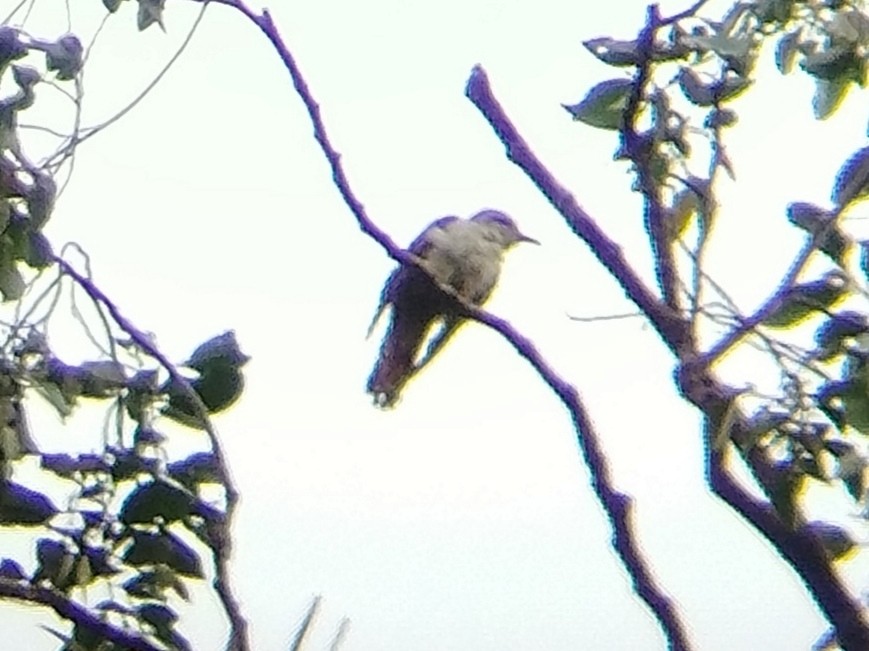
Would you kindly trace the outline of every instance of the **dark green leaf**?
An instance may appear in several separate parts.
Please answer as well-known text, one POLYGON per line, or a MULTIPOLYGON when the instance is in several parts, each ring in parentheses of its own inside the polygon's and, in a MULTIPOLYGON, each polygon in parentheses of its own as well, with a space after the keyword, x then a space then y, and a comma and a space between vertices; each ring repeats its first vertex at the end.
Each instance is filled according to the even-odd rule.
POLYGON ((0 266, 0 292, 4 301, 17 300, 22 296, 26 287, 26 284, 21 274, 14 263, 9 263, 0 266))
POLYGON ((65 454, 42 454, 40 460, 40 466, 44 469, 54 473, 65 478, 71 479, 80 473, 91 473, 104 471, 108 471, 108 464, 101 456, 93 454, 83 454, 75 457, 65 454))
POLYGON ((869 193, 869 147, 863 147, 854 153, 845 163, 837 173, 831 200, 839 207, 844 207, 856 199, 869 193))
POLYGON ((0 578, 16 581, 24 580, 27 578, 21 566, 16 561, 8 559, 3 559, 0 563, 0 578))
POLYGON ((788 205, 788 218, 790 222, 802 228, 814 236, 823 230, 825 234, 818 243, 818 248, 840 266, 844 266, 844 258, 850 245, 850 241, 836 224, 831 224, 834 214, 810 203, 802 202, 795 202, 788 205))
POLYGON ((48 220, 53 210, 57 192, 57 188, 53 178, 48 173, 35 173, 33 185, 27 191, 27 203, 30 228, 34 232, 40 230, 48 220))
POLYGON ((165 565, 180 574, 197 578, 203 578, 203 573, 200 560, 196 553, 176 536, 166 531, 155 533, 140 531, 132 531, 133 543, 126 551, 124 555, 124 560, 131 565, 138 566, 144 565, 151 566, 165 565))
POLYGON ((637 41, 621 41, 610 38, 602 37, 585 41, 583 44, 596 58, 605 63, 614 66, 630 66, 638 64, 640 59, 637 41))
POLYGON ((633 88, 633 82, 628 79, 614 79, 599 83, 591 89, 582 101, 575 105, 564 105, 565 109, 572 115, 574 120, 581 121, 594 127, 603 129, 616 130, 621 128, 627 103, 633 88))
POLYGON ((852 85, 852 81, 847 79, 838 79, 834 80, 816 79, 816 87, 812 102, 815 117, 819 120, 823 120, 829 117, 840 107, 852 85))
POLYGON ((697 73, 692 69, 688 67, 683 67, 678 76, 678 80, 681 88, 686 98, 694 104, 703 107, 711 106, 715 101, 716 96, 712 87, 704 84, 697 73))
POLYGON ((820 80, 831 81, 850 81, 861 82, 863 74, 863 62, 851 46, 833 46, 828 49, 806 54, 801 64, 802 68, 809 74, 820 80))
POLYGON ((165 0, 138 0, 138 4, 137 25, 139 30, 143 31, 153 24, 157 24, 165 31, 163 20, 163 13, 165 0))
POLYGON ((210 453, 198 453, 180 461, 171 463, 167 467, 167 472, 171 477, 193 490, 201 483, 212 483, 221 484, 225 481, 224 474, 214 455, 210 453))
POLYGON ((167 630, 178 620, 178 615, 173 611, 162 604, 148 603, 140 606, 136 609, 139 615, 146 621, 158 629, 167 630))
POLYGON ((49 580, 57 589, 64 590, 73 585, 73 573, 75 558, 63 544, 57 541, 48 539, 40 539, 37 543, 37 558, 38 566, 33 578, 34 583, 44 580, 49 580))
POLYGON ((184 519, 190 514, 193 498, 185 492, 162 481, 154 481, 139 486, 128 496, 123 505, 119 514, 121 521, 127 524, 138 523, 150 523, 159 518, 166 522, 171 522, 184 519))
POLYGON ((790 288, 785 294, 776 310, 762 322, 764 326, 776 328, 790 328, 816 313, 830 308, 847 293, 847 285, 836 272, 831 272, 818 280, 796 285, 790 288))
POLYGON ((0 482, 0 524, 9 525, 41 525, 58 513, 58 509, 54 505, 46 496, 15 483, 9 481, 0 482))
POLYGON ((836 314, 822 324, 815 334, 815 340, 817 347, 817 355, 818 359, 825 361, 845 352, 845 342, 859 335, 869 331, 869 325, 864 314, 851 311, 844 311, 836 314))

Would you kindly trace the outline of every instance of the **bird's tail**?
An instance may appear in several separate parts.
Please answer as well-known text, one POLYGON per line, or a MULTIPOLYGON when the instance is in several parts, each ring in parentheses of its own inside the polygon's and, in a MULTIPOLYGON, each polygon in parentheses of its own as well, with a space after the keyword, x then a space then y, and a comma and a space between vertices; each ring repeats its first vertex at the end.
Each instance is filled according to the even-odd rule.
POLYGON ((411 314, 402 314, 394 309, 392 321, 383 341, 378 359, 368 381, 368 390, 374 397, 375 402, 382 407, 391 407, 397 402, 401 389, 415 372, 415 358, 424 339, 430 320, 411 314))

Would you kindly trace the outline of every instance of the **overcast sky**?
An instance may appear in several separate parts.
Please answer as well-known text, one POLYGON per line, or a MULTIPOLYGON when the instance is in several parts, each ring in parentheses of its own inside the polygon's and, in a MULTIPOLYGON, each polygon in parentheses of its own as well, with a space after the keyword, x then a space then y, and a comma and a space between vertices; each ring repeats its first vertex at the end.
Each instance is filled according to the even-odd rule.
MULTIPOLYGON (((139 328, 154 333, 162 349, 179 362, 202 340, 231 327, 252 360, 243 402, 217 421, 242 499, 235 526, 234 578, 257 651, 283 650, 313 593, 325 597, 309 649, 325 649, 342 616, 353 621, 343 649, 373 651, 663 649, 664 640, 609 546, 610 531, 590 488, 569 418, 560 403, 500 336, 476 324, 467 327, 406 393, 396 411, 373 409, 363 389, 383 331, 364 339, 383 282, 393 265, 377 244, 362 234, 337 192, 286 71, 264 36, 235 11, 213 5, 180 60, 148 96, 117 124, 79 148, 74 175, 46 231, 56 246, 74 239, 90 254, 95 281, 139 328)), ((605 445, 618 488, 636 497, 636 529, 661 584, 676 601, 698 650, 807 649, 826 627, 799 579, 761 538, 705 489, 698 414, 678 400, 670 380, 674 362, 640 319, 581 324, 566 317, 625 313, 633 307, 520 170, 506 160, 502 146, 462 91, 473 64, 485 66, 496 95, 538 155, 650 279, 639 201, 625 167, 612 161, 616 137, 572 122, 559 104, 577 102, 592 84, 621 74, 592 59, 580 42, 602 34, 630 39, 642 25, 644 4, 636 0, 596 3, 537 0, 273 2, 274 20, 306 76, 354 189, 377 224, 405 244, 435 217, 492 207, 507 211, 542 247, 519 247, 510 256, 490 309, 536 341, 544 356, 580 390, 605 445)), ((729 149, 739 181, 721 183, 721 214, 708 260, 718 278, 748 311, 762 300, 801 240, 785 227, 784 206, 792 199, 827 204, 834 173, 846 156, 865 142, 866 102, 851 101, 835 124, 812 123, 810 84, 802 77, 780 79, 766 53, 759 86, 734 105, 742 117, 729 149)), ((135 3, 126 3, 102 31, 87 66, 83 124, 99 123, 126 105, 160 70, 187 34, 200 5, 171 1, 165 13, 166 30, 135 31, 135 3)), ((52 621, 35 610, 6 605, 0 619, 15 648, 54 649, 57 643, 34 624, 52 621)), ((186 631, 201 650, 222 648, 225 631, 204 588, 186 613, 186 631)), ((55 3, 38 0, 27 28, 35 36, 55 38, 67 19, 55 3)), ((102 2, 90 0, 75 5, 72 28, 88 43, 103 15, 102 2)), ((82 413, 57 444, 73 450, 103 416, 82 413)), ((45 89, 36 104, 59 125, 69 125, 69 106, 45 89)), ((82 335, 60 329, 50 334, 71 359, 84 354, 82 335)), ((852 586, 867 585, 869 565, 865 553, 842 566, 852 586)), ((761 385, 770 378, 755 366, 730 365, 729 374, 761 385)), ((57 430, 56 418, 48 411, 32 415, 34 432, 57 430)), ((663 13, 684 9, 688 0, 662 2, 663 13)), ((0 0, 0 15, 16 3, 0 0)))

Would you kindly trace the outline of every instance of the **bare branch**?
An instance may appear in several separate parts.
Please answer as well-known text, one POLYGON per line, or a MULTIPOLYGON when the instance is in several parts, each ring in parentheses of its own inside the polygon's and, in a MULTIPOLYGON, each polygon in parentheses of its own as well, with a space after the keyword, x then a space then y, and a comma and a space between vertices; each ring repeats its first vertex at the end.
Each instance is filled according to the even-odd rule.
MULTIPOLYGON (((578 435, 578 442, 591 473, 593 487, 612 525, 614 532, 614 547, 631 576, 637 593, 650 607, 661 624, 674 651, 684 651, 690 648, 687 635, 672 601, 657 585, 651 571, 642 557, 632 526, 632 499, 614 489, 600 442, 575 387, 560 378, 544 361, 531 340, 517 332, 508 322, 466 304, 467 316, 499 332, 535 369, 544 381, 561 400, 570 413, 578 435)), ((340 156, 330 143, 319 110, 295 60, 280 36, 267 10, 257 15, 239 0, 213 0, 238 9, 266 34, 291 75, 294 85, 308 112, 314 128, 314 136, 329 163, 335 184, 363 231, 377 241, 391 257, 403 264, 416 264, 414 257, 400 248, 372 222, 350 187, 340 161, 340 156)), ((609 263, 628 270, 626 290, 665 331, 670 328, 673 318, 627 267, 618 248, 598 231, 599 235, 611 246, 605 251, 609 263)), ((597 228, 564 191, 559 197, 560 202, 568 206, 585 231, 597 228)))

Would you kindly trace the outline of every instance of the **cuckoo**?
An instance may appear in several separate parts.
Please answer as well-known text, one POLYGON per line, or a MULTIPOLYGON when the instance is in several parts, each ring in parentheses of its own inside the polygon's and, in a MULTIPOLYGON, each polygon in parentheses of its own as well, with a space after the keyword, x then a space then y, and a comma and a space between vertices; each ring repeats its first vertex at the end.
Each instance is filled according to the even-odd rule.
POLYGON ((521 232, 509 216, 497 210, 484 210, 467 219, 451 216, 443 217, 431 223, 411 244, 408 251, 419 258, 424 271, 413 265, 402 265, 393 271, 385 283, 369 334, 387 306, 391 306, 391 319, 367 387, 376 405, 385 408, 394 406, 404 386, 443 346, 467 318, 460 302, 440 289, 432 279, 451 289, 468 304, 480 307, 489 297, 499 279, 504 253, 519 242, 540 243, 521 232), (421 350, 435 324, 440 326, 431 338, 424 354, 420 357, 421 350))

